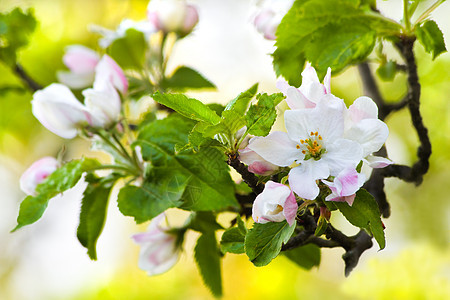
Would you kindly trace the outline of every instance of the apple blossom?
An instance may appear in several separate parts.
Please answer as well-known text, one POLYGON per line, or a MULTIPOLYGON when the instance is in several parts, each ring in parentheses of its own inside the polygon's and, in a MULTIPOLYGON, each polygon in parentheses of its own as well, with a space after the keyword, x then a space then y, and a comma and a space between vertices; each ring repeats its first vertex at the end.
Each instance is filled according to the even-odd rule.
POLYGON ((247 147, 239 151, 239 160, 248 166, 249 171, 255 174, 262 175, 266 176, 272 174, 277 171, 279 167, 265 160, 259 155, 254 151, 247 147))
POLYGON ((286 185, 272 181, 268 181, 265 185, 263 192, 257 196, 253 204, 252 215, 253 218, 256 223, 279 222, 286 220, 290 226, 294 223, 298 207, 295 197, 291 190, 286 185))
POLYGON ((153 0, 148 3, 147 13, 148 19, 155 24, 156 28, 166 33, 174 32, 183 37, 190 33, 198 22, 199 17, 197 10, 194 6, 187 4, 185 0, 153 0))
POLYGON ((337 98, 331 95, 325 95, 317 104, 315 108, 311 109, 289 110, 285 112, 285 125, 288 132, 272 132, 268 136, 260 138, 247 146, 266 160, 276 165, 286 167, 294 165, 289 174, 289 183, 293 191, 301 197, 313 200, 319 195, 319 189, 315 180, 324 179, 330 176, 336 176, 344 169, 348 167, 355 167, 361 161, 363 152, 361 147, 358 143, 343 137, 344 131, 344 120, 343 113, 339 106, 330 106, 328 98, 332 97, 334 102, 337 98))
POLYGON ((51 157, 44 157, 35 162, 24 172, 20 178, 20 187, 22 191, 29 195, 36 196, 36 189, 37 185, 41 183, 51 174, 59 167, 59 163, 55 158, 51 157))
POLYGON ((276 36, 275 34, 280 23, 282 19, 292 5, 294 1, 292 0, 266 0, 260 1, 257 5, 257 11, 253 20, 253 23, 257 30, 259 32, 264 35, 264 38, 271 40, 275 40, 276 36))
POLYGON ((365 177, 364 174, 361 174, 356 171, 355 168, 345 168, 336 176, 332 182, 326 180, 322 180, 330 189, 333 192, 325 198, 326 201, 330 201, 347 202, 351 207, 353 203, 355 198, 355 193, 361 188, 365 181, 365 177))
POLYGON ((49 130, 57 135, 67 139, 70 139, 75 137, 79 128, 88 124, 93 125, 93 118, 84 105, 77 100, 68 87, 61 84, 54 83, 41 90, 34 93, 32 102, 32 114, 39 120, 41 124, 49 130))
POLYGON ((105 54, 97 65, 95 69, 96 75, 95 73, 94 89, 101 90, 103 87, 105 81, 110 81, 116 89, 120 91, 123 95, 127 92, 128 88, 128 82, 125 75, 123 71, 120 67, 109 55, 105 54))
POLYGON ((59 81, 72 88, 77 89, 83 88, 91 85, 94 81, 95 68, 100 59, 98 53, 93 50, 81 45, 72 45, 67 47, 66 48, 66 52, 63 57, 63 61, 70 71, 59 71, 57 74, 59 81))
POLYGON ((132 237, 135 242, 141 246, 138 265, 150 275, 155 275, 163 273, 167 271, 174 266, 178 259, 180 252, 180 248, 177 244, 177 236, 170 233, 159 225, 165 217, 164 212, 153 219, 150 223, 146 232, 133 235, 132 237))
POLYGON ((85 89, 82 93, 85 98, 85 105, 89 112, 93 118, 93 122, 92 126, 97 127, 108 127, 118 121, 120 116, 121 108, 121 101, 120 97, 118 93, 109 81, 105 81, 101 86, 99 81, 95 89, 85 89))
POLYGON ((314 68, 308 63, 302 73, 302 85, 298 88, 293 87, 283 80, 278 81, 276 85, 279 90, 286 96, 286 102, 291 109, 314 108, 323 95, 332 93, 330 87, 331 71, 329 67, 322 85, 320 82, 317 74, 314 68))

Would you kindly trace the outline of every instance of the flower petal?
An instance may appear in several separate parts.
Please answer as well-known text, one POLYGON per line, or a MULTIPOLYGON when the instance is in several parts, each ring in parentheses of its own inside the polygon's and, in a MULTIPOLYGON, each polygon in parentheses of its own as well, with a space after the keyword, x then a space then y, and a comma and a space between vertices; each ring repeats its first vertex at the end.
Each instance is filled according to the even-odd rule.
POLYGON ((364 96, 357 98, 349 108, 348 110, 352 121, 357 124, 360 120, 367 119, 378 119, 378 108, 374 101, 371 98, 364 96))
POLYGON ((329 167, 331 176, 336 176, 344 169, 348 167, 353 167, 354 169, 361 160, 362 160, 363 156, 363 151, 361 146, 356 142, 350 140, 344 139, 338 139, 332 144, 327 146, 326 153, 322 156, 322 160, 326 161, 329 167))
POLYGON ((289 173, 289 183, 293 191, 299 196, 303 198, 312 200, 316 198, 319 193, 319 189, 316 182, 317 179, 325 179, 330 175, 329 170, 327 164, 320 160, 317 161, 309 160, 304 162, 299 166, 292 169, 289 173))
POLYGON ((257 138, 252 139, 248 146, 252 150, 261 156, 261 157, 269 162, 278 166, 289 166, 295 161, 301 158, 301 153, 296 147, 297 143, 289 139, 287 133, 283 132, 273 132, 268 135, 269 136, 257 138))
POLYGON ((387 125, 379 119, 364 119, 359 122, 346 131, 344 137, 351 140, 358 142, 362 146, 363 150, 363 158, 370 154, 379 150, 385 142, 388 136, 389 132, 387 125))
POLYGON ((371 168, 383 168, 394 163, 394 162, 387 158, 385 158, 383 157, 370 155, 366 157, 365 158, 371 168))

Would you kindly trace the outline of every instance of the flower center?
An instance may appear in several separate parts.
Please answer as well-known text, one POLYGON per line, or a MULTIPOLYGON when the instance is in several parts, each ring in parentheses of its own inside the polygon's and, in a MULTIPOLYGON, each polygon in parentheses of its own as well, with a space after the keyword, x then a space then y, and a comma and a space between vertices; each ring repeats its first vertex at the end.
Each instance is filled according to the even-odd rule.
POLYGON ((318 160, 322 157, 320 156, 326 152, 326 151, 327 150, 322 147, 322 139, 321 135, 319 135, 317 131, 315 132, 310 132, 310 138, 304 140, 300 140, 300 144, 297 144, 296 148, 300 150, 305 155, 304 160, 308 160, 312 158, 315 160, 318 160))

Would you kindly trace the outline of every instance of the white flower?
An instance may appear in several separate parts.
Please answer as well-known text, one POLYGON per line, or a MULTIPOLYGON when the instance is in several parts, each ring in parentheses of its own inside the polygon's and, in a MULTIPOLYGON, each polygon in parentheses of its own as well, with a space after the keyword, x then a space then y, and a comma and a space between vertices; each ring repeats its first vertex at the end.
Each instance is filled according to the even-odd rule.
POLYGON ((286 220, 290 226, 294 223, 298 208, 298 205, 292 191, 285 185, 272 181, 268 181, 265 185, 263 192, 257 196, 253 204, 252 215, 253 218, 256 223, 279 222, 286 220))
POLYGON ((134 235, 132 237, 135 242, 141 246, 138 265, 143 270, 147 271, 148 275, 155 275, 164 273, 174 266, 178 259, 180 252, 180 248, 177 244, 177 236, 167 232, 167 229, 163 229, 159 225, 165 217, 164 212, 153 219, 149 225, 147 232, 134 235))
POLYGON ((55 158, 51 157, 44 157, 37 161, 32 164, 22 175, 20 179, 20 187, 22 191, 29 195, 36 196, 36 189, 37 185, 41 183, 51 174, 59 167, 59 164, 55 158))
POLYGON ((97 84, 96 88, 92 89, 85 89, 82 93, 85 98, 85 105, 90 114, 93 116, 93 122, 92 126, 97 127, 108 127, 118 121, 120 116, 121 108, 121 101, 120 97, 118 93, 115 89, 110 82, 107 81, 102 84, 104 85, 97 84))
POLYGON ((34 93, 32 103, 32 113, 41 123, 46 128, 57 135, 67 139, 70 139, 75 137, 79 128, 88 124, 93 125, 93 119, 85 106, 77 100, 68 87, 61 84, 54 83, 45 88, 34 93))
POLYGON ((343 137, 344 132, 343 101, 331 95, 324 95, 314 109, 289 110, 285 112, 285 123, 287 132, 274 132, 265 137, 255 140, 249 147, 266 160, 276 165, 285 167, 295 165, 289 173, 289 183, 293 191, 301 197, 308 199, 315 199, 320 192, 315 180, 325 179, 331 176, 336 176, 344 169, 348 167, 356 167, 363 157, 362 147, 357 143, 343 137), (333 101, 340 101, 341 105, 328 105, 330 96, 333 101))
POLYGON ((123 94, 127 93, 128 87, 128 82, 125 75, 123 71, 117 63, 109 56, 106 53, 101 59, 97 65, 95 69, 95 74, 94 89, 99 90, 103 90, 106 82, 111 82, 114 87, 123 94))
POLYGON ((63 57, 63 61, 70 71, 59 71, 57 74, 58 80, 71 88, 78 89, 86 87, 92 84, 94 80, 95 68, 100 59, 98 53, 84 46, 80 45, 72 45, 67 47, 66 48, 66 52, 63 57))
POLYGON ((264 38, 275 41, 276 37, 275 33, 281 21, 284 16, 288 11, 292 5, 294 1, 292 0, 265 0, 263 1, 257 1, 260 3, 257 4, 256 11, 254 14, 253 23, 257 30, 259 32, 264 35, 264 38))
POLYGON ((302 73, 302 85, 298 88, 291 86, 285 81, 281 80, 277 82, 277 87, 286 97, 286 102, 291 109, 314 108, 323 95, 331 94, 330 86, 331 74, 331 70, 329 67, 322 85, 320 82, 317 74, 314 68, 308 63, 302 73))
POLYGON ((328 185, 332 193, 326 197, 325 201, 330 201, 347 202, 351 207, 353 203, 355 198, 355 193, 361 188, 365 181, 365 175, 359 173, 353 168, 346 168, 337 175, 332 182, 325 180, 321 181, 328 185))

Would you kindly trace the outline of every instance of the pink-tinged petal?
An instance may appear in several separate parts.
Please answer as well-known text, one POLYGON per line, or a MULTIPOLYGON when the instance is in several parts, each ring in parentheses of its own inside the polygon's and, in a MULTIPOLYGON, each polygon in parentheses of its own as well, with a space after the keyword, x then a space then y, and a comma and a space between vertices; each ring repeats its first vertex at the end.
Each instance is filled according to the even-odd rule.
POLYGON ((363 158, 370 154, 377 151, 382 147, 385 142, 387 138, 389 133, 389 129, 385 123, 378 119, 364 119, 353 125, 350 129, 346 130, 344 137, 351 140, 358 142, 362 146, 363 150, 363 158))
POLYGON ((287 222, 290 225, 288 226, 292 226, 295 220, 297 214, 298 206, 295 197, 292 192, 291 193, 286 200, 285 205, 284 203, 284 208, 283 212, 287 222))
POLYGON ((114 88, 110 82, 105 82, 101 89, 88 89, 83 91, 82 93, 85 98, 85 104, 91 116, 95 119, 94 126, 103 127, 107 127, 117 122, 120 116, 121 108, 121 102, 120 97, 118 93, 114 88))
MULTIPOLYGON (((318 82, 310 82, 309 84, 303 83, 299 89, 302 93, 309 101, 313 103, 317 103, 322 96, 326 94, 326 90, 323 84, 322 84, 318 82)), ((313 107, 308 107, 311 108, 313 107)))
POLYGON ((98 86, 104 86, 104 82, 107 81, 111 82, 116 88, 118 90, 123 94, 127 93, 128 87, 128 82, 125 75, 123 71, 117 63, 109 56, 105 54, 100 61, 96 67, 96 71, 94 85, 94 89, 103 89, 98 86))
POLYGON ((338 181, 341 189, 340 196, 348 196, 354 194, 362 185, 364 183, 365 177, 364 175, 359 173, 353 168, 347 168, 340 172, 336 178, 335 177, 335 181, 338 181))
POLYGON ((94 72, 82 73, 76 73, 65 71, 58 71, 57 74, 58 81, 69 87, 73 89, 81 89, 90 86, 94 81, 94 76, 95 76, 94 72))
POLYGON ((322 109, 322 105, 332 109, 338 110, 341 114, 345 113, 346 107, 346 106, 343 100, 331 94, 324 94, 317 102, 318 107, 319 105, 319 109, 322 109))
POLYGON ((59 167, 59 163, 55 158, 51 157, 44 157, 35 162, 21 175, 20 180, 20 187, 22 191, 29 195, 36 196, 36 189, 37 185, 41 183, 51 174, 59 167))
POLYGON ((374 101, 371 98, 364 96, 357 98, 352 105, 348 109, 352 122, 357 123, 362 120, 365 119, 378 119, 378 108, 374 101))
POLYGON ((47 129, 60 136, 68 139, 73 138, 77 135, 77 131, 79 127, 89 122, 91 118, 84 105, 79 102, 72 93, 69 88, 61 84, 51 84, 51 85, 34 93, 32 102, 32 113, 41 123, 47 129))
POLYGON ((301 152, 296 148, 297 145, 298 144, 289 139, 288 135, 284 132, 271 132, 268 136, 255 139, 252 139, 251 143, 249 143, 248 148, 254 151, 267 161, 275 165, 280 166, 289 166, 295 161, 302 158, 301 152))
POLYGON ((67 47, 66 48, 66 52, 62 59, 64 63, 72 72, 77 73, 94 73, 95 68, 100 59, 98 53, 91 49, 81 45, 72 45, 67 47))
POLYGON ((299 89, 292 87, 287 88, 286 102, 291 109, 294 110, 308 108, 313 108, 317 105, 315 103, 311 101, 306 97, 303 94, 299 89))
POLYGON ((328 68, 327 71, 327 73, 324 79, 323 83, 325 88, 326 94, 331 94, 331 68, 328 68))
POLYGON ((187 5, 186 8, 186 13, 183 26, 182 28, 182 32, 185 36, 186 35, 191 32, 199 20, 199 16, 196 7, 191 5, 187 5))
POLYGON ((348 203, 350 205, 348 206, 352 206, 352 205, 355 199, 356 194, 352 194, 354 195, 346 196, 344 197, 344 201, 348 203))
POLYGON ((363 151, 360 145, 354 141, 343 139, 338 139, 333 143, 327 146, 326 151, 321 160, 325 160, 329 167, 331 176, 337 176, 344 168, 351 167, 355 168, 362 159, 363 157, 363 151))
POLYGON ((383 168, 394 163, 394 162, 389 159, 382 157, 370 155, 366 157, 365 158, 371 168, 383 168))
POLYGON ((316 72, 315 68, 311 66, 312 65, 308 62, 305 68, 301 74, 302 76, 302 84, 305 83, 320 83, 319 79, 316 72))
POLYGON ((253 173, 266 176, 272 174, 279 169, 279 167, 265 160, 259 155, 254 151, 247 147, 239 151, 239 160, 248 166, 248 170, 253 173))
POLYGON ((287 81, 283 79, 281 79, 276 82, 276 86, 286 97, 287 95, 287 89, 291 87, 287 81))
POLYGON ((323 161, 319 160, 317 161, 309 160, 303 162, 300 166, 293 168, 289 173, 289 183, 292 190, 299 196, 303 198, 313 200, 317 197, 319 193, 319 189, 315 180, 327 178, 330 174, 327 165, 323 161))

